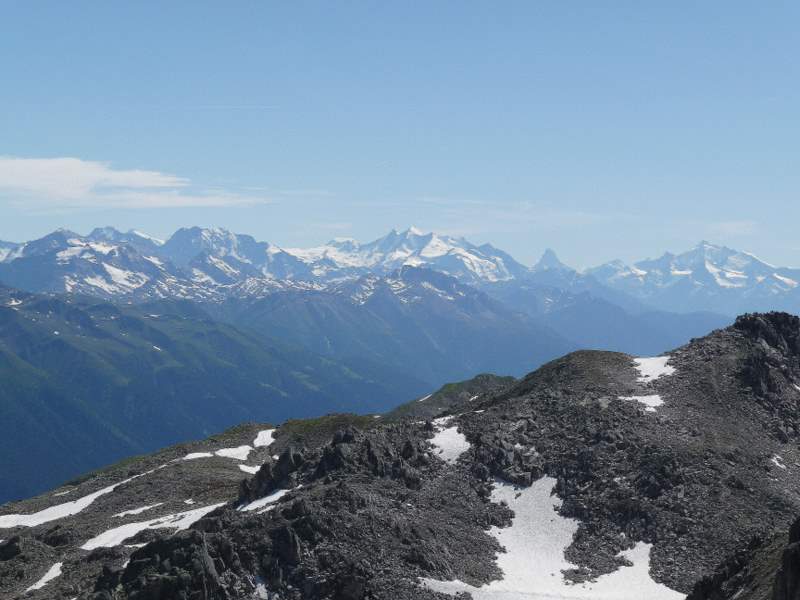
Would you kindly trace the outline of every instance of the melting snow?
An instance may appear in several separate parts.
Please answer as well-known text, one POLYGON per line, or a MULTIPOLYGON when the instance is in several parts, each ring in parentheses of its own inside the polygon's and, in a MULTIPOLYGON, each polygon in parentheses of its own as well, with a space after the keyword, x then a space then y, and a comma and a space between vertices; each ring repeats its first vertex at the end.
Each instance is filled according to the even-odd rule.
MULTIPOLYGON (((470 448, 470 444, 462 433, 459 432, 457 426, 455 425, 450 427, 440 428, 439 430, 430 441, 433 446, 438 450, 437 455, 448 463, 452 464, 465 452, 470 448)), ((451 419, 448 416, 447 418, 434 420, 434 423, 440 426, 451 419)))
POLYGON ((424 585, 435 591, 452 595, 469 591, 475 600, 553 600, 560 599, 613 600, 682 600, 685 596, 652 580, 649 573, 650 544, 638 543, 633 549, 621 552, 633 565, 599 577, 596 581, 573 585, 564 580, 562 570, 578 568, 564 559, 564 552, 571 543, 578 528, 578 521, 562 517, 556 511, 561 501, 550 494, 557 480, 544 477, 525 490, 502 482, 496 482, 491 498, 495 502, 505 501, 515 514, 512 525, 506 528, 493 527, 490 532, 507 551, 497 555, 497 563, 503 573, 503 578, 480 587, 474 587, 459 581, 444 582, 428 579, 423 580, 424 585))
POLYGON ((250 474, 254 474, 257 473, 260 468, 260 466, 254 466, 244 465, 240 464, 239 466, 238 464, 239 469, 245 472, 250 474))
POLYGON ((46 585, 47 583, 61 575, 62 571, 61 570, 63 563, 59 562, 51 566, 49 570, 45 573, 41 579, 26 589, 26 593, 27 592, 40 589, 46 585))
POLYGON ((635 358, 634 362, 640 374, 638 380, 641 384, 656 380, 664 375, 670 375, 675 372, 675 368, 667 365, 671 357, 669 356, 660 356, 662 357, 642 358, 635 358))
POLYGON ((161 506, 164 502, 158 502, 160 503, 145 506, 125 511, 112 515, 114 517, 123 517, 131 515, 135 515, 140 514, 146 511, 156 507, 161 506))
POLYGON ((253 443, 254 448, 266 447, 272 444, 274 440, 274 435, 275 429, 270 429, 266 430, 259 431, 253 443))
POLYGON ((50 507, 32 514, 18 514, 0 515, 0 529, 22 526, 27 527, 32 527, 79 513, 94 502, 97 498, 110 493, 120 486, 131 481, 149 474, 167 465, 162 465, 157 468, 129 478, 72 501, 50 507))
POLYGON ((243 511, 251 511, 259 509, 276 502, 291 491, 283 488, 282 490, 278 490, 269 495, 246 504, 241 506, 236 510, 243 511))
POLYGON ((635 401, 645 405, 645 412, 656 412, 656 407, 663 405, 663 401, 660 395, 648 395, 646 396, 636 396, 620 397, 620 400, 629 401, 635 401))
POLYGON ((201 518, 226 503, 219 503, 183 512, 164 516, 150 520, 126 524, 106 531, 86 542, 81 548, 85 550, 91 550, 101 547, 113 547, 118 545, 142 531, 149 529, 159 529, 168 528, 180 531, 189 527, 201 518))

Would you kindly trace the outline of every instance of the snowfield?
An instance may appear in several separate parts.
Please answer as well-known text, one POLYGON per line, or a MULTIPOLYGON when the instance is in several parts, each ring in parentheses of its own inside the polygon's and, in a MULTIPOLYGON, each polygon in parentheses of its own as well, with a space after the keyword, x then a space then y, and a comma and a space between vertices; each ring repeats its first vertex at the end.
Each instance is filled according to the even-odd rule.
POLYGON ((601 577, 595 581, 579 584, 567 583, 561 571, 578 568, 564 559, 564 552, 571 543, 578 528, 578 521, 560 516, 556 511, 561 501, 551 493, 557 480, 545 476, 528 488, 521 488, 502 482, 496 482, 492 495, 492 502, 506 502, 515 514, 512 525, 506 528, 493 527, 489 532, 507 550, 497 556, 497 562, 503 573, 503 578, 480 587, 475 587, 459 581, 444 582, 425 578, 422 584, 435 591, 452 595, 468 592, 477 600, 684 600, 684 595, 654 581, 649 574, 650 545, 641 542, 621 554, 633 564, 601 577))

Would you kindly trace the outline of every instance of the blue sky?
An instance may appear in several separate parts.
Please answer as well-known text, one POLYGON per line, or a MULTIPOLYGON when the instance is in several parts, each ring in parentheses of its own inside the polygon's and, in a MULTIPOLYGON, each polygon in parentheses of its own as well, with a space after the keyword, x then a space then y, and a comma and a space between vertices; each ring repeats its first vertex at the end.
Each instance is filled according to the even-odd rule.
POLYGON ((341 235, 366 240, 406 226, 464 235, 476 242, 489 241, 530 263, 549 245, 577 267, 616 258, 633 259, 686 249, 703 238, 749 250, 773 262, 800 267, 800 163, 800 39, 796 33, 800 7, 797 3, 693 2, 438 2, 426 3, 324 2, 193 2, 3 2, 0 23, 0 239, 24 240, 63 226, 82 232, 106 223, 164 236, 183 225, 218 225, 286 246, 313 245, 341 235))

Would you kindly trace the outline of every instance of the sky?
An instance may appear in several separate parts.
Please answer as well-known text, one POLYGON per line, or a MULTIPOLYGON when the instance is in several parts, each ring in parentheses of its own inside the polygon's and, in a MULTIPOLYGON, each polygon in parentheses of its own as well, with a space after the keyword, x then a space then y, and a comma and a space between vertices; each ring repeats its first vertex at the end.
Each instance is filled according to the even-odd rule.
POLYGON ((106 224, 165 237, 182 225, 220 226, 286 247, 317 245, 337 236, 369 241, 394 228, 416 227, 493 243, 529 265, 549 246, 567 263, 581 268, 617 258, 629 261, 684 250, 704 239, 752 252, 773 263, 800 267, 800 60, 800 4, 736 2, 394 2, 136 1, 0 1, 0 239, 23 242, 63 226, 81 233, 106 224))

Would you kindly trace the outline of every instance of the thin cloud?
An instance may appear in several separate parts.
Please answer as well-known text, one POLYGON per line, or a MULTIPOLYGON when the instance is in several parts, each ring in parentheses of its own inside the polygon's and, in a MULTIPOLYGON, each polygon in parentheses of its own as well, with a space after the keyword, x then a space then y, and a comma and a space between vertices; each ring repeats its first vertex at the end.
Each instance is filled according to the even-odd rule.
POLYGON ((238 206, 265 203, 267 199, 224 190, 199 188, 186 178, 156 171, 133 169, 115 169, 110 164, 70 157, 54 158, 27 158, 0 156, 0 203, 7 203, 24 210, 36 211, 96 208, 127 208, 131 209, 238 206))

